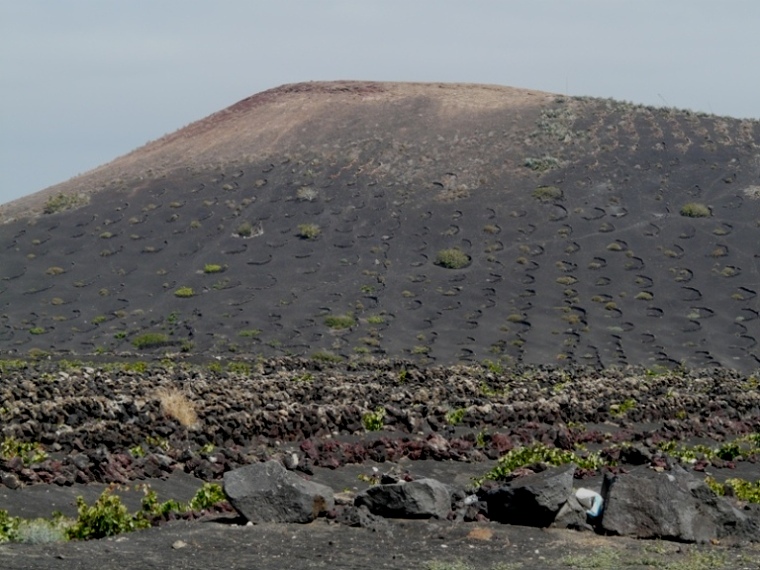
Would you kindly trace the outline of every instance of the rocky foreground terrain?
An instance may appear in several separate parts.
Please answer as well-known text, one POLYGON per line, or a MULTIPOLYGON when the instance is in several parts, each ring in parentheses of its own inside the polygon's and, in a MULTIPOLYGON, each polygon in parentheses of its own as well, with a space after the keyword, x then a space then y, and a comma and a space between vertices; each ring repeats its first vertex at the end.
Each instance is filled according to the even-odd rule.
MULTIPOLYGON (((552 530, 534 535, 531 528, 500 524, 493 508, 464 505, 465 496, 479 491, 474 480, 489 473, 501 482, 485 480, 481 492, 505 484, 513 467, 520 476, 544 472, 554 458, 571 452, 577 465, 574 486, 601 490, 603 474, 666 473, 680 465, 700 481, 709 480, 715 489, 732 492, 732 480, 757 481, 760 470, 760 398, 756 377, 727 371, 711 371, 519 367, 505 370, 499 363, 424 368, 407 361, 355 361, 349 365, 285 358, 194 363, 178 360, 89 363, 66 361, 2 361, 1 414, 3 440, 27 443, 26 452, 0 462, 1 499, 14 515, 45 516, 44 503, 57 495, 70 498, 56 507, 75 517, 72 496, 77 493, 91 497, 107 483, 127 489, 148 480, 161 490, 161 499, 184 499, 205 481, 216 482, 242 466, 275 459, 303 478, 325 484, 344 497, 333 512, 294 532, 310 545, 321 544, 319 557, 306 563, 295 552, 261 553, 266 567, 277 567, 274 556, 284 556, 297 567, 316 567, 332 555, 335 566, 352 567, 350 552, 328 554, 329 547, 349 537, 380 567, 422 567, 459 560, 475 568, 496 568, 498 550, 490 540, 513 541, 516 549, 526 549, 534 539, 544 548, 559 549, 551 558, 557 564, 574 556, 620 556, 629 547, 638 553, 646 544, 623 538, 605 538, 591 531, 552 530), (379 482, 384 472, 398 479, 434 478, 458 490, 448 513, 435 523, 343 517, 366 528, 349 528, 339 522, 352 497, 379 482), (376 557, 392 537, 408 533, 424 543, 460 536, 453 550, 398 548, 399 561, 376 557), (523 458, 498 473, 499 459, 522 450, 523 458), (483 557, 473 556, 470 548, 483 547, 483 557), (342 539, 334 537, 337 527, 346 528, 342 539), (488 538, 467 538, 472 531, 488 538)), ((717 567, 731 567, 742 552, 748 569, 760 559, 751 533, 728 531, 707 545, 689 547, 661 546, 660 567, 697 556, 711 556, 717 567)), ((195 535, 200 551, 241 534, 228 525, 180 521, 121 538, 106 549, 129 548, 152 537, 195 535)), ((44 552, 77 558, 92 547, 75 542, 57 545, 4 545, 0 551, 5 567, 55 567, 44 552)), ((527 551, 510 568, 541 567, 541 560, 527 551)), ((269 540, 293 525, 255 527, 269 540)), ((751 517, 757 515, 750 502, 733 499, 731 503, 751 517)), ((201 567, 184 558, 181 567, 201 567)))

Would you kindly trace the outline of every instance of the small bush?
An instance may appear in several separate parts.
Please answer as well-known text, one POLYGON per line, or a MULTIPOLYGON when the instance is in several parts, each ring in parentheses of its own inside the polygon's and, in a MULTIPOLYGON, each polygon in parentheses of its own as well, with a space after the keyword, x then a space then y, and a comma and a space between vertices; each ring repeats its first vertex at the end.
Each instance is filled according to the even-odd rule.
POLYGON ((297 234, 300 238, 304 239, 315 240, 320 235, 321 231, 320 227, 318 225, 309 223, 299 225, 297 234))
POLYGON ((77 506, 78 514, 77 519, 67 532, 69 538, 81 540, 94 539, 107 537, 149 526, 149 521, 141 520, 130 514, 118 496, 112 494, 112 489, 108 488, 100 496, 92 506, 88 506, 81 496, 77 498, 77 506))
POLYGON ((709 207, 703 204, 699 203, 695 203, 691 202, 683 205, 680 210, 680 215, 687 217, 696 218, 711 217, 711 211, 709 207))
POLYGON ((204 273, 209 274, 221 273, 226 270, 226 266, 221 265, 217 264, 206 264, 203 269, 204 273))
POLYGON ((221 502, 226 501, 226 497, 222 488, 219 484, 213 483, 204 483, 202 487, 198 490, 194 496, 190 501, 188 505, 191 510, 198 511, 210 508, 221 502))
POLYGON ((17 534, 15 541, 28 544, 47 544, 67 541, 67 531, 63 520, 59 517, 51 520, 40 519, 26 520, 21 521, 17 529, 17 534))
POLYGON ((253 226, 248 222, 244 222, 237 228, 236 233, 239 237, 251 237, 253 230, 253 226))
POLYGON ((345 315, 330 315, 326 317, 324 321, 327 326, 332 329, 338 329, 336 330, 347 329, 353 327, 356 323, 355 318, 351 315, 347 314, 345 315))
POLYGON ((184 286, 174 291, 174 295, 179 298, 189 298, 194 296, 195 294, 194 290, 190 287, 184 286))
POLYGON ((316 351, 311 356, 312 360, 320 362, 329 363, 337 363, 342 362, 343 358, 340 356, 328 351, 316 351))
POLYGON ((30 329, 29 330, 30 334, 35 335, 41 335, 46 333, 47 331, 45 328, 41 327, 34 327, 30 329))
POLYGON ((156 348, 168 345, 170 342, 169 337, 163 333, 145 333, 133 339, 132 342, 133 346, 138 349, 145 349, 156 348))
POLYGON ((262 332, 260 329, 245 329, 247 330, 243 330, 239 331, 238 336, 245 338, 254 338, 259 336, 262 332))
POLYGON ((7 437, 0 442, 0 459, 10 459, 18 456, 22 461, 24 465, 30 465, 34 463, 38 463, 45 460, 48 456, 47 454, 39 443, 23 442, 11 437, 7 437))
POLYGON ((458 269, 466 267, 470 262, 470 257, 459 249, 455 248, 448 249, 444 249, 439 251, 436 257, 435 264, 448 269, 458 269))
POLYGON ((43 208, 43 212, 46 214, 52 214, 74 208, 87 203, 88 201, 87 197, 82 195, 67 195, 60 193, 47 200, 43 208))
POLYGON ((555 186, 541 186, 532 191, 532 196, 539 201, 546 203, 563 200, 563 193, 561 189, 555 186))
POLYGON ((49 267, 46 271, 46 274, 49 275, 54 276, 63 274, 66 271, 62 268, 57 266, 51 266, 53 267, 49 267))
POLYGON ((543 172, 557 168, 562 166, 561 162, 557 158, 547 155, 540 157, 530 157, 525 159, 523 163, 524 166, 534 171, 543 172))
POLYGON ((460 425, 467 411, 466 408, 460 408, 458 409, 449 411, 446 415, 446 421, 449 425, 454 426, 460 425))
POLYGON ((384 425, 384 419, 386 411, 383 407, 379 407, 373 412, 368 412, 362 416, 362 424, 367 431, 379 431, 383 429, 384 425))
POLYGON ((296 193, 296 197, 298 201, 307 201, 311 202, 317 199, 319 195, 318 190, 310 187, 300 187, 296 193))

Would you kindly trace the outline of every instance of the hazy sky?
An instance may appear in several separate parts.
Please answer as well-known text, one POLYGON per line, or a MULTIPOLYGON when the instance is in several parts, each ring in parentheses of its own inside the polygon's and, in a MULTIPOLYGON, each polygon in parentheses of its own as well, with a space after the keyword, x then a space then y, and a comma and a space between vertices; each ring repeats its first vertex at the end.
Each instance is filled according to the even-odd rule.
POLYGON ((760 118, 760 2, 756 0, 123 0, 0 0, 0 203, 29 194, 86 171, 254 93, 286 83, 313 80, 349 79, 493 83, 577 95, 608 97, 661 106, 667 105, 731 116, 760 118))

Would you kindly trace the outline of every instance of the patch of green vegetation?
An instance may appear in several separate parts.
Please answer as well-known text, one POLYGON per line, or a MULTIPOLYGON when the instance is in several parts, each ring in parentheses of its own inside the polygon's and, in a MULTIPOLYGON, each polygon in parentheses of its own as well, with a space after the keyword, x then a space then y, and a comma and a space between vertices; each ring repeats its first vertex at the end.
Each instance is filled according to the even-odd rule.
POLYGON ((97 325, 102 323, 106 321, 107 317, 104 315, 97 315, 91 319, 91 323, 97 325))
POLYGON ((192 298, 195 294, 194 290, 191 287, 183 286, 174 291, 174 295, 179 298, 192 298))
POLYGON ((240 237, 245 237, 243 238, 251 237, 253 233, 253 225, 249 222, 244 222, 238 226, 235 233, 240 237))
POLYGON ((65 273, 64 269, 58 266, 51 266, 46 270, 46 274, 48 275, 55 276, 65 273))
POLYGON ((163 333, 154 332, 152 333, 145 333, 133 339, 132 342, 133 346, 138 349, 145 349, 156 348, 168 345, 170 342, 169 337, 163 333))
POLYGON ((67 195, 60 193, 49 198, 46 202, 43 208, 44 214, 52 214, 71 209, 88 203, 89 199, 84 195, 67 195))
POLYGON ((466 267, 471 261, 469 256, 458 248, 441 249, 436 255, 435 264, 448 269, 458 269, 466 267))
POLYGON ((709 207, 701 203, 690 202, 683 205, 680 210, 680 215, 687 217, 696 218, 711 217, 711 211, 709 207))
POLYGON ((18 456, 26 466, 43 461, 48 457, 47 454, 39 443, 27 442, 23 442, 11 437, 7 437, 0 442, 0 458, 5 459, 10 459, 18 456))
POLYGON ((541 202, 546 203, 561 201, 564 197, 562 190, 555 186, 538 186, 532 193, 533 198, 534 198, 541 202))
POLYGON ((601 457, 598 453, 590 452, 585 452, 581 455, 575 452, 549 447, 540 443, 535 443, 530 445, 515 448, 499 459, 497 465, 485 474, 484 478, 494 480, 504 479, 517 468, 540 462, 556 466, 573 463, 580 468, 596 470, 608 464, 601 457))
POLYGON ((601 569, 604 570, 623 567, 624 562, 619 551, 612 548, 598 548, 589 553, 565 556, 560 561, 563 567, 581 570, 601 569))
POLYGON ((711 447, 704 445, 687 446, 674 441, 663 441, 658 444, 658 448, 667 454, 684 462, 692 462, 701 458, 709 460, 716 458, 726 461, 733 461, 740 458, 746 458, 760 455, 760 434, 754 433, 739 437, 730 442, 726 442, 716 447, 711 447))
POLYGON ((538 172, 543 172, 559 168, 563 165, 560 160, 550 155, 545 155, 542 157, 529 157, 524 160, 523 165, 532 170, 538 172))
POLYGON ((297 229, 297 236, 303 239, 314 240, 321 234, 321 230, 319 226, 315 224, 308 223, 304 224, 300 224, 297 229))
POLYGON ((627 414, 631 410, 635 408, 637 404, 636 400, 631 398, 619 403, 615 403, 610 406, 610 414, 614 417, 621 417, 627 414))
POLYGON ((81 496, 77 498, 77 506, 78 514, 76 520, 65 526, 65 534, 70 539, 81 540, 102 538, 149 527, 158 520, 164 519, 173 513, 181 513, 207 509, 226 500, 222 487, 215 483, 205 483, 186 505, 172 499, 163 502, 159 501, 156 493, 147 485, 143 488, 145 495, 142 500, 141 509, 134 513, 130 513, 119 497, 113 493, 114 489, 110 486, 102 493, 93 505, 87 505, 81 496))
POLYGON ((716 481, 712 477, 708 477, 705 481, 708 486, 717 494, 721 496, 725 495, 729 489, 732 495, 740 500, 752 503, 760 503, 760 479, 753 482, 738 478, 727 479, 722 485, 716 481))
POLYGON ((262 331, 259 329, 245 329, 238 332, 238 336, 245 338, 255 338, 261 335, 262 331))
POLYGON ((42 327, 34 327, 29 329, 29 333, 33 335, 41 335, 47 333, 46 329, 42 327))
POLYGON ((120 498, 113 494, 113 489, 109 488, 103 492, 92 506, 88 505, 81 496, 77 498, 77 507, 78 515, 76 521, 69 528, 67 533, 69 538, 79 540, 102 538, 136 530, 150 526, 146 519, 137 517, 129 513, 127 507, 122 503, 120 498))
POLYGON ((447 423, 452 426, 457 426, 462 422, 467 410, 466 408, 459 408, 448 412, 445 417, 447 423))
POLYGON ((49 519, 37 519, 29 520, 11 516, 4 510, 0 510, 0 543, 7 542, 15 542, 31 544, 44 544, 58 542, 66 541, 66 520, 58 513, 49 519))
POLYGON ((213 483, 204 483, 194 496, 188 503, 190 510, 197 511, 208 509, 219 503, 226 501, 226 497, 222 488, 219 484, 213 483))
POLYGON ((379 407, 373 412, 367 412, 362 417, 362 423, 366 431, 379 431, 383 429, 384 425, 384 419, 386 412, 385 408, 379 407))
POLYGON ((232 361, 228 362, 226 367, 229 373, 240 374, 246 376, 250 375, 252 372, 252 365, 246 362, 232 361))
POLYGON ((378 325, 383 324, 386 322, 385 316, 381 315, 371 315, 367 317, 367 323, 374 325, 378 325))
POLYGON ((643 300, 647 301, 652 300, 654 296, 651 292, 647 291, 642 291, 633 297, 637 300, 643 300))
POLYGON ((325 317, 324 321, 325 325, 332 329, 340 330, 349 328, 353 327, 356 323, 354 316, 349 314, 342 315, 329 315, 325 317))
POLYGON ((327 363, 338 363, 343 361, 342 357, 331 352, 322 350, 324 351, 318 351, 311 354, 311 358, 316 361, 327 363))
POLYGON ((226 270, 226 265, 214 264, 205 264, 204 267, 203 272, 207 274, 211 274, 220 273, 226 270))
POLYGON ((489 359, 484 359, 483 364, 489 372, 498 375, 504 374, 504 367, 502 363, 498 361, 494 361, 489 359))

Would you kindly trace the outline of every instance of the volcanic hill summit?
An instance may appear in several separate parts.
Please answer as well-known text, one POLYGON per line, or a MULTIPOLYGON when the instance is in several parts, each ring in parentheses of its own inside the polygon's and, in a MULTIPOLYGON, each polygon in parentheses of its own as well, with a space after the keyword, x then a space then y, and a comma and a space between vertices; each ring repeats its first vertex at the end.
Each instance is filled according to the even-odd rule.
POLYGON ((752 370, 760 366, 760 166, 760 123, 591 98, 573 98, 532 91, 484 85, 333 82, 288 85, 257 94, 86 174, 0 207, 0 351, 5 354, 179 352, 202 356, 296 354, 332 358, 413 358, 427 364, 489 359, 517 363, 718 367, 752 370))

